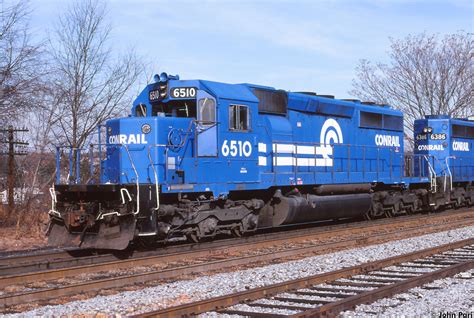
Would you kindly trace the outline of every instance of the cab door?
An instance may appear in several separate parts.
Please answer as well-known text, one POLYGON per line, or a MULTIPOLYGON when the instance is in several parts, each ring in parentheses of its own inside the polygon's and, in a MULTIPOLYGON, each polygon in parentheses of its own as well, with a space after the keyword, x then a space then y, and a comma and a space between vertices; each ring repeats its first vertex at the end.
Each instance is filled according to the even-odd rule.
POLYGON ((217 157, 217 132, 216 109, 216 99, 206 92, 198 89, 197 96, 197 122, 196 126, 197 142, 197 155, 200 157, 217 157))

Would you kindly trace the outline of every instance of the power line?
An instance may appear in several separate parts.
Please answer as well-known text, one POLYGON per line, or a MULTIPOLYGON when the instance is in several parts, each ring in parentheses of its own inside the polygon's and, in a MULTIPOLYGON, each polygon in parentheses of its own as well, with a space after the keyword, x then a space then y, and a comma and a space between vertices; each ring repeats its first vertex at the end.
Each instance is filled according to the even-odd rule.
POLYGON ((29 144, 27 141, 15 139, 15 134, 21 132, 28 132, 28 129, 24 128, 15 128, 12 126, 10 126, 6 129, 0 129, 0 132, 7 133, 7 138, 4 140, 0 138, 0 144, 8 144, 8 152, 0 152, 0 155, 8 155, 8 168, 7 181, 8 203, 8 215, 11 215, 14 209, 14 193, 15 171, 15 156, 19 156, 26 155, 27 151, 25 149, 29 144))

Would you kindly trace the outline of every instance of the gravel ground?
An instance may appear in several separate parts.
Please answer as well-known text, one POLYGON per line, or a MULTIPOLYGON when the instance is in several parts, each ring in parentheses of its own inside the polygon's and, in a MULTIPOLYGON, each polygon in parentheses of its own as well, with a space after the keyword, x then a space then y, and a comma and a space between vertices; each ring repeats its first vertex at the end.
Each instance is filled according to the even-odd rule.
POLYGON ((108 296, 100 296, 86 300, 72 302, 62 305, 46 306, 27 312, 6 316, 9 317, 22 317, 71 315, 75 314, 94 315, 98 313, 109 314, 120 314, 125 315, 144 312, 198 300, 222 295, 284 281, 335 270, 342 268, 406 253, 439 245, 474 237, 474 226, 458 229, 397 241, 307 258, 295 261, 210 276, 203 276, 190 280, 173 282, 145 288, 141 290, 124 292, 108 296))
POLYGON ((424 286, 434 287, 438 289, 413 288, 405 293, 396 295, 392 298, 385 298, 368 305, 363 305, 357 306, 355 310, 343 312, 341 316, 346 317, 398 317, 402 312, 405 316, 414 317, 440 317, 440 313, 453 313, 456 315, 450 317, 463 317, 459 312, 466 314, 471 313, 471 318, 474 314, 474 270, 458 274, 454 277, 435 281, 424 286))
MULTIPOLYGON (((445 314, 450 313, 455 315, 450 317, 469 317, 468 314, 474 315, 474 269, 457 275, 453 278, 438 280, 426 285, 431 289, 421 288, 417 288, 411 289, 404 293, 398 294, 391 298, 385 298, 368 305, 360 305, 356 307, 354 311, 346 311, 341 313, 341 317, 354 318, 377 317, 424 317, 429 318, 440 317, 440 314, 445 314)), ((230 308, 237 310, 248 311, 256 311, 268 313, 291 314, 297 313, 297 311, 289 310, 276 310, 245 305, 237 305, 230 308)), ((235 315, 225 315, 214 313, 210 313, 205 315, 201 315, 200 318, 212 318, 217 317, 221 318, 240 317, 235 315)), ((289 304, 283 302, 272 300, 262 300, 257 303, 268 304, 289 304)), ((297 304, 299 306, 311 308, 311 305, 301 304, 297 304)), ((291 294, 281 294, 283 295, 291 297, 291 294)), ((304 297, 308 299, 312 298, 304 297)))

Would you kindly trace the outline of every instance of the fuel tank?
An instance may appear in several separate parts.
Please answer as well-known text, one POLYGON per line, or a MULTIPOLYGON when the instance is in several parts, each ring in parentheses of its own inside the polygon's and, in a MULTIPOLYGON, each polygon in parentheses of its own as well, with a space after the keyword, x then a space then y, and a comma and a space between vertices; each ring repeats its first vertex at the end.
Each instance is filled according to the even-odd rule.
POLYGON ((271 203, 267 204, 260 213, 259 223, 259 227, 277 226, 327 220, 343 218, 354 218, 362 216, 370 209, 372 200, 370 193, 358 193, 356 194, 334 195, 292 195, 287 196, 279 195, 275 195, 271 203))
POLYGON ((314 188, 314 190, 316 195, 333 195, 346 194, 365 193, 369 193, 372 188, 371 184, 364 183, 360 184, 337 184, 321 185, 314 188))

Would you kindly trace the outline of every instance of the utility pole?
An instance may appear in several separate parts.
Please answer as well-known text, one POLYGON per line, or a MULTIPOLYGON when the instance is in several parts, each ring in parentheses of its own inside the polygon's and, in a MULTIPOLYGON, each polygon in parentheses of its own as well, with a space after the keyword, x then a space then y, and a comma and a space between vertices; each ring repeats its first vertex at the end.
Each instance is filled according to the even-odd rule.
POLYGON ((7 133, 7 138, 4 140, 0 139, 0 143, 8 143, 8 152, 0 152, 0 155, 8 155, 8 161, 7 183, 8 203, 8 216, 12 215, 14 208, 14 197, 15 175, 15 164, 14 162, 15 156, 26 155, 27 153, 23 148, 17 149, 19 145, 20 146, 26 146, 29 144, 24 141, 15 139, 15 133, 20 132, 28 132, 28 129, 24 128, 15 128, 12 126, 10 126, 6 129, 0 129, 0 132, 7 133))

